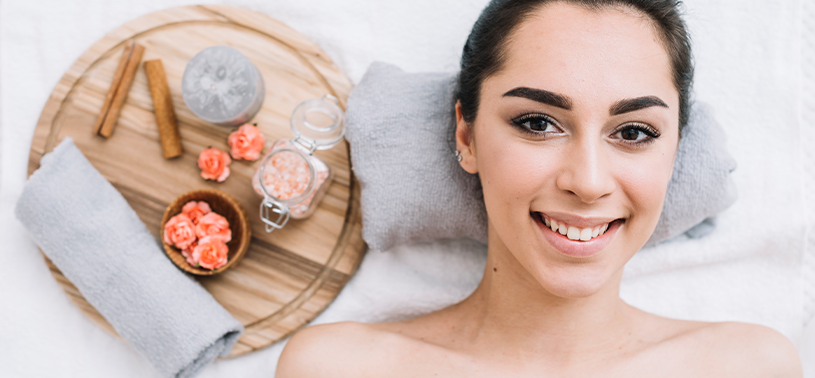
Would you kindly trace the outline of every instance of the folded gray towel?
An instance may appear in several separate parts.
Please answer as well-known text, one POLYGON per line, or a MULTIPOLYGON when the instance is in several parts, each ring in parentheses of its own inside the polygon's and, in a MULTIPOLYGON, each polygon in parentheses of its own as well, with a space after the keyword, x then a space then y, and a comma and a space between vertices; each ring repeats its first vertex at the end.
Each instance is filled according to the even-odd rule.
POLYGON ((682 138, 679 143, 672 176, 666 195, 660 219, 646 247, 671 239, 684 233, 691 238, 700 238, 715 230, 715 216, 731 206, 737 200, 737 190, 731 174, 736 168, 736 162, 727 150, 725 130, 716 120, 712 108, 705 103, 697 102, 692 107, 689 121, 682 132, 682 138))
POLYGON ((242 326, 196 282, 177 269, 167 257, 136 214, 117 190, 95 169, 68 137, 42 160, 40 168, 30 177, 16 206, 15 213, 41 249, 94 307, 107 319, 120 335, 148 359, 164 377, 192 377, 219 355, 224 356, 230 352, 243 330, 242 326))

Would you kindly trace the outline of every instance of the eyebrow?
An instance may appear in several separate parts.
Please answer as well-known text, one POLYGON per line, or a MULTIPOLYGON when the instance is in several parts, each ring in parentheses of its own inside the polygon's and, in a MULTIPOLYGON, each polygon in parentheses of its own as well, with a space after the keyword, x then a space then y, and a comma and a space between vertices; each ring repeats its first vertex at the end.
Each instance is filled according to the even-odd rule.
POLYGON ((540 89, 536 89, 525 87, 517 87, 505 93, 502 97, 520 97, 529 99, 538 102, 561 108, 567 110, 571 110, 572 106, 572 102, 570 98, 559 94, 540 89))
POLYGON ((650 107, 657 106, 669 108, 665 102, 654 96, 645 96, 641 97, 620 100, 610 107, 609 112, 611 116, 614 116, 639 110, 650 107))
MULTIPOLYGON (((571 110, 572 106, 572 102, 569 97, 545 90, 525 87, 517 87, 505 93, 502 97, 521 97, 567 110, 571 110)), ((667 104, 656 96, 644 96, 635 98, 621 100, 612 105, 609 110, 610 115, 614 116, 639 110, 655 106, 669 108, 667 104)))

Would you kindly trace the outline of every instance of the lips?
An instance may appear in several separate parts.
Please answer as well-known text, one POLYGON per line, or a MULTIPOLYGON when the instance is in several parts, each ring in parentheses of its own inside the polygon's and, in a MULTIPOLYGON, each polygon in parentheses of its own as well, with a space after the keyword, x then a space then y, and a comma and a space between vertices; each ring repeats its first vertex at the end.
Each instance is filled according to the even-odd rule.
POLYGON ((588 241, 605 233, 608 229, 609 223, 605 223, 591 227, 584 227, 582 228, 569 225, 564 221, 559 221, 555 219, 539 213, 543 220, 546 226, 550 227, 552 231, 558 232, 571 240, 588 241))
POLYGON ((554 218, 542 213, 534 212, 531 215, 541 230, 545 239, 557 250, 561 253, 573 257, 584 258, 593 256, 599 253, 608 246, 625 220, 617 219, 610 222, 598 222, 594 224, 582 224, 576 225, 554 218))

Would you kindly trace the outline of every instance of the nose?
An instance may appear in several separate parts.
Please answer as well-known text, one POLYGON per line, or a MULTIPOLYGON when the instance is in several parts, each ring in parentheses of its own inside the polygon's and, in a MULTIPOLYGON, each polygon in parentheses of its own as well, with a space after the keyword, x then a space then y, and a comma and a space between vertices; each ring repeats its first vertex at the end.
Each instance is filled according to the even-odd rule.
POLYGON ((563 169, 558 176, 556 182, 559 189, 568 192, 577 197, 584 203, 590 204, 611 194, 616 187, 609 157, 604 153, 601 141, 593 141, 583 137, 583 140, 575 140, 565 152, 563 169))

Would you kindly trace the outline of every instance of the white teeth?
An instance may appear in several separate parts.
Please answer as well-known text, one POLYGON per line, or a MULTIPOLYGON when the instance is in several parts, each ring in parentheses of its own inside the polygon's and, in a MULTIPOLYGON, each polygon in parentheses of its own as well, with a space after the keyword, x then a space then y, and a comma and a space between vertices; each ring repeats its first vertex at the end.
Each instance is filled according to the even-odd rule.
POLYGON ((558 223, 555 219, 549 219, 543 218, 544 222, 548 228, 555 232, 558 232, 571 240, 588 241, 604 234, 608 229, 609 223, 604 224, 593 228, 586 228, 582 229, 562 223, 558 223))

